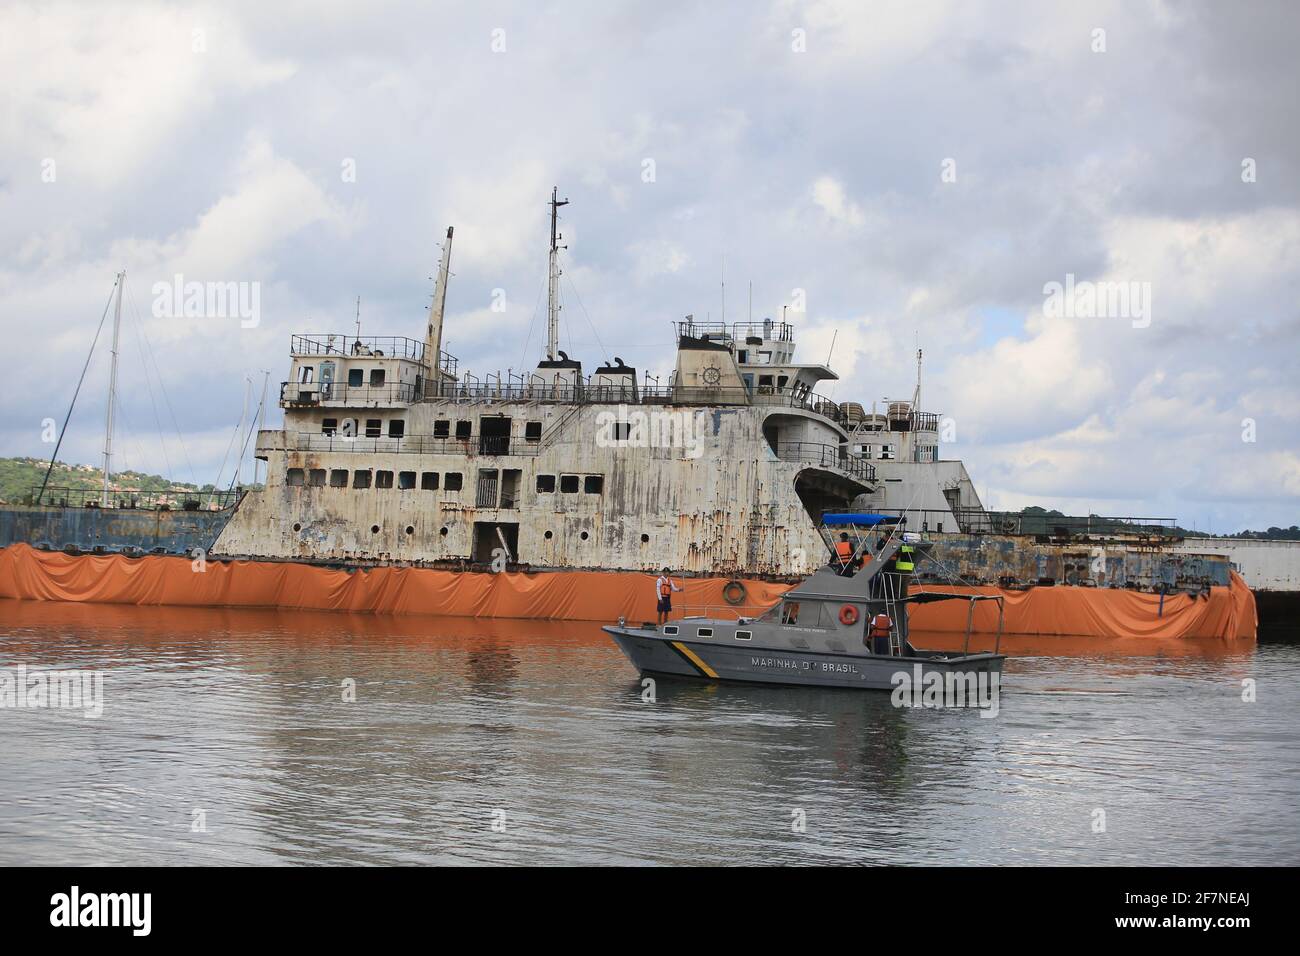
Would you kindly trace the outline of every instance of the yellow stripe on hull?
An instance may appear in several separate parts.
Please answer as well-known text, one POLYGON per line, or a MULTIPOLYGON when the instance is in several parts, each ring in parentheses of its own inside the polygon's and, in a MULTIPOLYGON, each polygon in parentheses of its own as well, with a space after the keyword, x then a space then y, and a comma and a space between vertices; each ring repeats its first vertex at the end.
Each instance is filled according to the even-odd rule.
POLYGON ((714 679, 718 678, 717 673, 706 663, 701 658, 680 642, 671 642, 672 646, 676 649, 701 671, 704 675, 714 679))

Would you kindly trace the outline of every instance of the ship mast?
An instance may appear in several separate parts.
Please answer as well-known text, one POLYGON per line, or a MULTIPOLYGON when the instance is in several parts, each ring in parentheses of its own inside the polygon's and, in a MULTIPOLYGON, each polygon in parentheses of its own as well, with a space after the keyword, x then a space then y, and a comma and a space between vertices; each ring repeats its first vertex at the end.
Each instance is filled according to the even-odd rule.
POLYGON ((125 272, 118 273, 114 318, 105 435, 103 454, 103 479, 101 507, 109 508, 109 498, 115 399, 122 297, 125 272))
POLYGON ((433 297, 429 309, 424 355, 429 374, 428 381, 432 382, 436 394, 441 394, 440 360, 445 304, 449 274, 449 265, 454 228, 449 225, 446 235, 446 241, 442 249, 433 297))
POLYGON ((559 279, 560 273, 558 255, 558 240, 563 237, 557 233, 558 208, 569 203, 567 199, 562 201, 558 201, 558 187, 553 187, 553 193, 551 202, 548 295, 548 332, 546 356, 548 360, 555 360, 558 351, 559 339, 559 279))

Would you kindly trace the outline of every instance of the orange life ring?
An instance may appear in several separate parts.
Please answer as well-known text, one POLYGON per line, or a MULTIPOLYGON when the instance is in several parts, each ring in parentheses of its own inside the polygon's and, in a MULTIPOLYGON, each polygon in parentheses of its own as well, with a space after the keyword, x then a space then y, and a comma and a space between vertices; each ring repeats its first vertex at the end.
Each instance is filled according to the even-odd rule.
POLYGON ((841 623, 847 626, 851 626, 857 622, 859 618, 859 612, 856 606, 850 604, 846 604, 841 607, 839 614, 839 619, 841 623))

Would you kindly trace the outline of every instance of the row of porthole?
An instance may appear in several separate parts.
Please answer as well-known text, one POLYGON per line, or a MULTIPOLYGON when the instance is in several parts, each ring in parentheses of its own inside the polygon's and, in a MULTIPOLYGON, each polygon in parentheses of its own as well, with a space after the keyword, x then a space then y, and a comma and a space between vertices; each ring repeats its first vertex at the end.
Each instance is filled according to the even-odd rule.
MULTIPOLYGON (((413 536, 415 532, 414 526, 408 525, 405 529, 406 536, 413 536)), ((372 534, 378 534, 381 530, 379 525, 372 525, 370 530, 372 534)), ((294 523, 293 528, 294 533, 301 532, 302 528, 301 523, 294 523)), ((580 535, 580 539, 584 541, 589 540, 589 532, 583 531, 580 535)), ((448 535, 448 528, 444 526, 439 531, 440 536, 445 537, 448 535)), ((551 540, 553 537, 553 532, 549 530, 544 533, 545 540, 551 540)), ((643 544, 649 542, 649 535, 644 533, 640 536, 643 544)))

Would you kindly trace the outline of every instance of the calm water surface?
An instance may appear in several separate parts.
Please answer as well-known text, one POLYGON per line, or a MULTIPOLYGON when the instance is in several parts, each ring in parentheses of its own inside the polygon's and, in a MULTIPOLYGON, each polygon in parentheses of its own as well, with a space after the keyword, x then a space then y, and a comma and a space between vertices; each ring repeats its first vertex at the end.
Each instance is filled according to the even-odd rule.
POLYGON ((0 601, 0 667, 101 669, 107 703, 97 720, 69 710, 0 709, 0 864, 861 863, 1300 864, 1300 646, 1295 644, 1127 646, 1097 651, 1065 643, 1011 644, 998 717, 982 718, 976 710, 895 710, 888 694, 729 686, 659 680, 656 703, 643 703, 637 675, 595 625, 376 617, 313 613, 115 607, 0 601), (1242 702, 1243 680, 1256 681, 1257 701, 1242 702), (195 809, 205 813, 206 832, 191 832, 195 809), (342 701, 346 679, 356 681, 356 702, 342 701), (1093 832, 1096 809, 1105 811, 1105 832, 1093 832), (505 832, 492 828, 503 809, 505 832))

